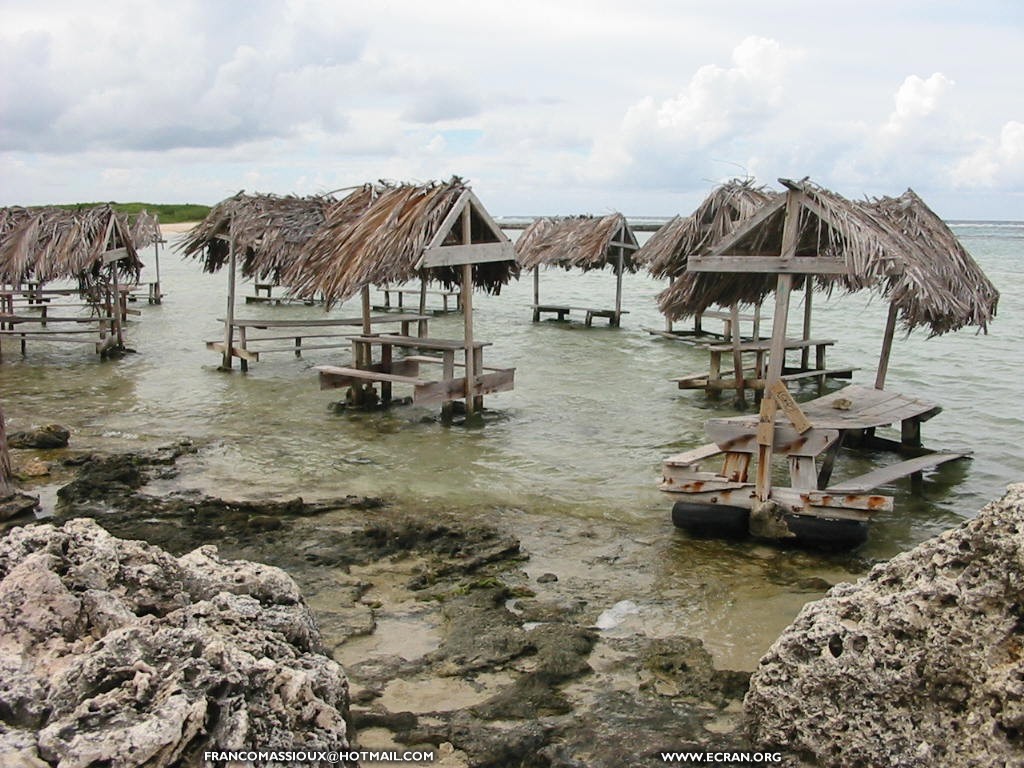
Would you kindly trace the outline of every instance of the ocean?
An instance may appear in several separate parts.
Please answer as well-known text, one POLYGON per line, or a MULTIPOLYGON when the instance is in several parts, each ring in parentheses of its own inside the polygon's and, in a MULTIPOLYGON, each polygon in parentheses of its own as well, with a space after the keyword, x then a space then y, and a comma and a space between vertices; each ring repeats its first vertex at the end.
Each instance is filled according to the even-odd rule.
MULTIPOLYGON (((679 391, 671 378, 707 370, 707 352, 645 332, 665 325, 654 298, 666 285, 641 274, 624 277, 622 328, 531 321, 532 281, 530 274, 493 296, 476 295, 476 338, 489 341, 484 364, 516 368, 515 390, 487 397, 484 426, 444 425, 436 409, 408 406, 367 414, 333 409, 344 390, 319 391, 314 365, 347 363, 348 349, 271 354, 243 373, 217 371, 221 355, 206 350, 203 341, 221 338, 227 275, 209 275, 170 249, 160 252, 164 304, 139 304, 126 332, 133 355, 105 362, 80 345, 30 344, 24 357, 6 340, 0 371, 0 397, 11 431, 54 421, 72 429, 72 447, 83 450, 142 450, 187 437, 202 445, 198 454, 182 461, 180 474, 157 489, 195 489, 226 498, 328 498, 351 493, 383 496, 422 515, 438 509, 508 527, 532 557, 525 567, 594 583, 594 599, 612 605, 629 599, 637 608, 620 630, 700 635, 722 665, 748 669, 806 601, 821 595, 826 585, 862 575, 871 562, 888 558, 972 516, 1009 483, 1024 481, 1024 424, 1020 402, 1024 391, 1024 222, 954 222, 953 229, 1001 292, 998 316, 985 335, 970 329, 929 340, 925 331, 896 335, 886 387, 939 402, 945 410, 922 427, 926 446, 971 449, 974 459, 943 466, 927 475, 923 497, 911 495, 907 479, 883 490, 895 498, 895 509, 873 521, 868 543, 852 555, 837 556, 783 549, 766 543, 693 540, 670 524, 671 499, 656 490, 663 457, 704 443, 704 421, 736 413, 727 395, 715 402, 699 391, 679 391), (588 558, 595 546, 616 557, 588 558)), ((813 336, 837 339, 829 354, 829 365, 856 367, 853 382, 872 385, 887 307, 877 295, 815 296, 813 336)), ((584 273, 553 269, 541 272, 541 300, 580 306, 613 306, 616 280, 609 271, 584 273)), ((241 297, 254 291, 240 280, 237 317, 322 318, 323 307, 245 305, 241 297)), ((431 336, 461 336, 461 314, 431 319, 431 336)), ((835 478, 866 472, 875 457, 843 459, 835 478)), ((330 316, 358 316, 358 300, 331 309, 330 316)), ((34 489, 51 509, 56 487, 43 482, 34 489)), ((798 329, 803 307, 795 296, 790 328, 798 329)), ((152 251, 146 254, 145 280, 152 279, 152 251)), ((814 396, 810 384, 797 392, 798 399, 814 396)))

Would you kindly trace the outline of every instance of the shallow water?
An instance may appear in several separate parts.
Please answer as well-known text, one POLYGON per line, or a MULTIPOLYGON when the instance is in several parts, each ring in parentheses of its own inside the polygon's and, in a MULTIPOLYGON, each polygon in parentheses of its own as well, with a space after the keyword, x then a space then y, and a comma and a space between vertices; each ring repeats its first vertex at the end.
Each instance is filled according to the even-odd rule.
MULTIPOLYGON (((268 356, 246 374, 217 372, 220 355, 205 350, 202 340, 219 338, 227 276, 205 274, 170 251, 160 254, 164 304, 145 306, 129 326, 128 341, 139 353, 106 363, 78 346, 31 344, 25 358, 6 345, 0 371, 0 395, 11 430, 55 421, 73 428, 73 447, 134 450, 189 436, 205 446, 164 489, 187 487, 230 498, 302 497, 313 499, 352 493, 384 495, 425 514, 436 507, 512 526, 532 557, 526 569, 591 584, 600 610, 628 598, 640 607, 613 631, 702 636, 721 663, 749 667, 806 601, 822 594, 820 581, 854 578, 868 560, 886 558, 972 515, 1010 482, 1024 480, 1024 450, 1020 403, 1024 299, 1021 294, 1024 225, 964 224, 954 228, 1002 293, 998 317, 987 336, 968 331, 928 340, 923 332, 896 339, 886 387, 936 400, 947 410, 923 426, 926 445, 973 448, 975 460, 946 466, 928 476, 924 499, 911 497, 906 480, 886 490, 896 496, 896 510, 877 519, 858 560, 819 556, 755 544, 691 540, 670 525, 671 500, 655 490, 663 456, 704 442, 703 422, 713 416, 734 414, 727 397, 717 402, 676 388, 669 378, 707 369, 706 353, 644 332, 664 325, 653 298, 665 286, 642 275, 625 276, 623 328, 531 321, 532 281, 528 276, 494 296, 476 295, 476 338, 491 341, 484 363, 516 367, 516 390, 487 398, 488 416, 483 427, 444 426, 433 408, 404 407, 385 413, 335 413, 331 406, 344 391, 319 391, 314 365, 344 362, 347 350, 309 351, 301 360, 286 352, 268 356)), ((860 367, 853 381, 871 385, 885 318, 884 302, 861 295, 826 298, 815 297, 814 335, 838 339, 829 362, 860 367)), ((541 301, 600 306, 614 304, 614 278, 609 272, 583 273, 551 270, 541 273, 541 301)), ((322 307, 244 305, 239 298, 238 317, 321 317, 322 307)), ((431 336, 460 336, 463 318, 457 315, 431 319, 431 336)), ((838 477, 866 471, 871 459, 845 462, 838 477)), ((358 316, 357 301, 331 310, 333 316, 358 316)), ((794 332, 803 312, 798 301, 791 311, 794 332)), ((241 281, 239 295, 253 292, 241 281)))

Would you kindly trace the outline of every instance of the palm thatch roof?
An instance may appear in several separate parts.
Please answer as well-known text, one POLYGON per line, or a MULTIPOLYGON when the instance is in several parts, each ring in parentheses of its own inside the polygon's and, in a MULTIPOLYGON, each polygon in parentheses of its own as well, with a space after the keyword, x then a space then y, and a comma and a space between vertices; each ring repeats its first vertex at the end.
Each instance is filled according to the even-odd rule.
POLYGON ((194 226, 176 247, 185 257, 201 260, 205 272, 216 273, 227 263, 230 251, 230 236, 234 238, 236 253, 240 258, 243 274, 247 277, 280 283, 284 270, 296 260, 311 238, 325 222, 327 208, 337 202, 330 196, 297 197, 239 192, 215 205, 203 221, 194 226))
POLYGON ((652 276, 661 279, 684 274, 689 255, 699 253, 728 234, 739 220, 746 219, 768 202, 778 197, 778 193, 757 185, 750 179, 734 179, 717 186, 689 217, 676 216, 660 228, 640 249, 634 258, 638 263, 646 266, 652 276))
MULTIPOLYGON (((421 277, 438 282, 448 288, 461 284, 461 268, 456 265, 424 266, 424 255, 436 247, 507 243, 507 239, 459 177, 452 177, 450 181, 419 184, 402 184, 382 182, 362 186, 328 209, 324 223, 285 272, 283 279, 293 295, 304 299, 322 294, 328 305, 350 298, 366 286, 403 282, 421 277), (463 209, 470 211, 469 243, 464 242, 461 227, 454 217, 463 209)), ((473 283, 494 294, 519 273, 515 263, 510 259, 501 261, 482 261, 472 265, 473 283)))
POLYGON ((137 249, 142 249, 154 243, 162 241, 162 234, 160 228, 158 215, 142 210, 135 216, 131 226, 132 239, 137 249))
MULTIPOLYGON (((838 273, 814 276, 816 283, 829 290, 837 286, 849 291, 873 289, 897 307, 899 319, 908 331, 923 325, 935 336, 970 325, 985 329, 997 310, 998 292, 946 225, 910 190, 899 197, 854 202, 805 180, 800 182, 782 180, 791 195, 799 195, 798 229, 793 264, 804 258, 824 258, 840 262, 838 273)), ((691 256, 691 268, 705 257, 720 257, 719 263, 735 259, 735 266, 716 271, 688 271, 658 296, 660 309, 672 320, 699 313, 714 305, 725 306, 760 301, 776 289, 776 275, 742 270, 742 258, 781 254, 787 199, 781 195, 765 202, 757 212, 736 224, 728 235, 691 256)))
POLYGON ((0 282, 17 284, 29 279, 45 282, 62 279, 80 279, 86 286, 105 279, 104 267, 111 257, 110 251, 120 251, 113 262, 119 280, 137 280, 142 267, 127 218, 105 204, 81 210, 70 210, 52 207, 27 209, 27 214, 13 211, 10 215, 15 221, 0 238, 0 282))
POLYGON ((634 272, 638 269, 634 254, 638 246, 635 238, 624 216, 619 212, 598 218, 590 216, 537 218, 522 234, 514 244, 520 268, 529 269, 542 265, 557 265, 566 269, 577 268, 587 271, 611 266, 617 273, 619 260, 619 243, 623 244, 622 265, 624 270, 634 272))

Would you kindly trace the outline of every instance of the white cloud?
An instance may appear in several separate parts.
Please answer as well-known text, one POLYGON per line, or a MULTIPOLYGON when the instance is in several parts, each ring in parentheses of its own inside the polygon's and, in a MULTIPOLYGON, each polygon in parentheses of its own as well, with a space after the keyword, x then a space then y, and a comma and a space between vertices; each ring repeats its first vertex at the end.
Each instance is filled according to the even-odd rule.
POLYGON ((926 80, 916 75, 911 75, 906 78, 895 95, 895 107, 883 129, 885 133, 902 136, 910 132, 937 111, 944 95, 956 84, 940 72, 935 72, 926 80))
POLYGON ((961 187, 989 188, 1005 185, 1024 185, 1024 123, 1013 121, 1004 124, 997 140, 986 140, 983 146, 957 163, 952 174, 954 184, 961 187))
POLYGON ((766 126, 782 110, 790 66, 802 56, 799 51, 785 48, 777 40, 748 36, 732 50, 732 65, 728 67, 711 64, 700 66, 681 93, 661 100, 648 96, 629 107, 617 131, 598 138, 585 174, 594 179, 638 179, 679 184, 681 174, 696 174, 698 178, 707 172, 716 157, 742 161, 746 156, 745 140, 764 133, 766 126))

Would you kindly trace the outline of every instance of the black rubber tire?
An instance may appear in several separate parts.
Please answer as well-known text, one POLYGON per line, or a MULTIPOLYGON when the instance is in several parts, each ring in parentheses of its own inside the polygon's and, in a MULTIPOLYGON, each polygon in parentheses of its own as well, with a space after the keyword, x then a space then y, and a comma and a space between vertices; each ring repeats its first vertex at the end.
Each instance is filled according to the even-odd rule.
POLYGON ((868 539, 868 524, 863 521, 840 519, 829 519, 812 516, 790 514, 784 517, 789 528, 796 536, 797 541, 800 545, 817 549, 842 550, 852 549, 861 545, 868 539))
POLYGON ((672 520, 674 525, 695 536, 702 537, 731 538, 746 538, 749 534, 749 509, 728 505, 678 501, 672 507, 672 520))

